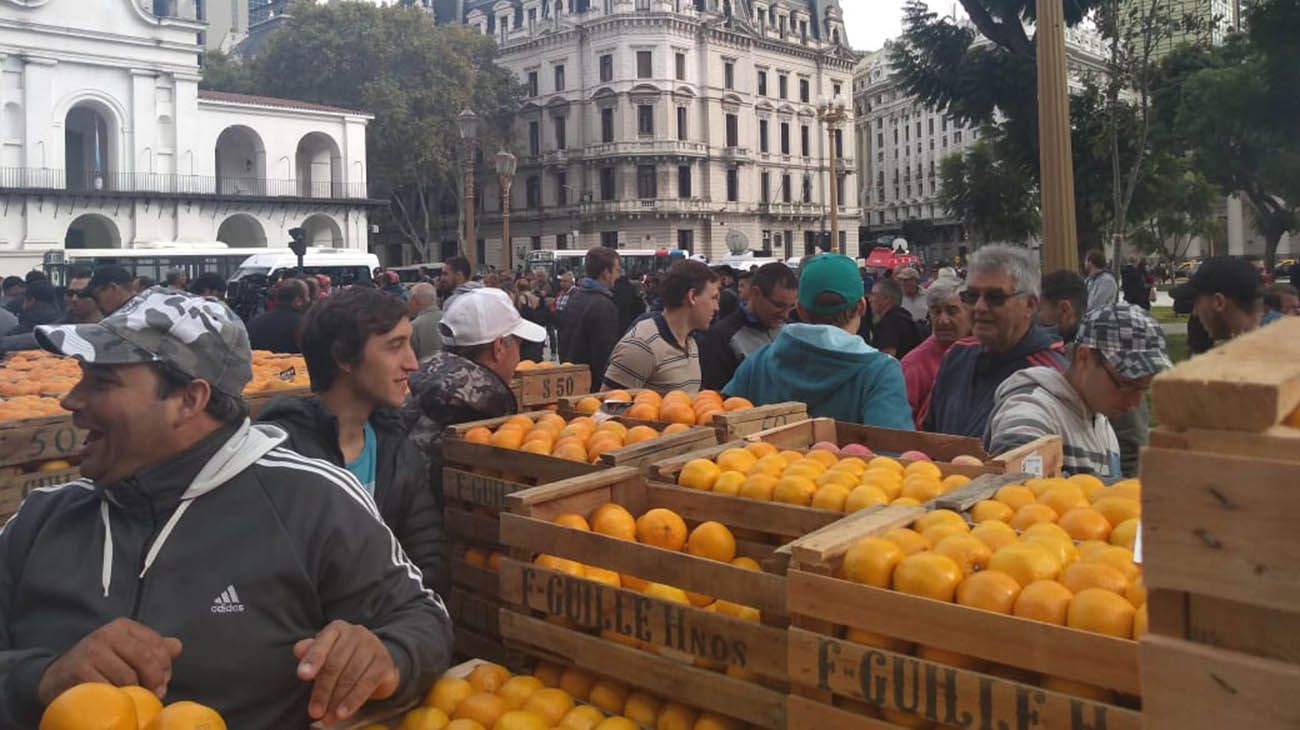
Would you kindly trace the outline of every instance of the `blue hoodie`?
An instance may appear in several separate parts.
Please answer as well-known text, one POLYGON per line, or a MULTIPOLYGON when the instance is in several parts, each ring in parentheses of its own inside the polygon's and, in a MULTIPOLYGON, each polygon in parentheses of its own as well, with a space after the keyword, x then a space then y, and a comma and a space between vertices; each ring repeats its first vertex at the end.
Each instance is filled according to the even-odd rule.
POLYGON ((785 325, 775 341, 756 350, 742 362, 730 382, 723 388, 725 395, 745 397, 758 405, 794 401, 807 403, 810 416, 833 418, 840 421, 898 429, 914 430, 901 366, 897 360, 867 345, 860 337, 833 326, 793 323, 785 325))

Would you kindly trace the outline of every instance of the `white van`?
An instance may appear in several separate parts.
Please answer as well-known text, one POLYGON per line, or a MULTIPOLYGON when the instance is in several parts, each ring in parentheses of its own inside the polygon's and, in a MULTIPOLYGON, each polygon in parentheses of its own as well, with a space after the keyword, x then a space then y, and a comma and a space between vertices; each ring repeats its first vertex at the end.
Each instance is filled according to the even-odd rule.
MULTIPOLYGON (((380 268, 378 257, 372 253, 346 249, 326 248, 307 248, 303 262, 304 273, 329 275, 335 287, 370 282, 376 269, 380 268)), ((256 276, 273 278, 278 271, 298 269, 298 257, 287 248, 254 254, 246 258, 230 278, 231 290, 235 290, 241 280, 256 276)))

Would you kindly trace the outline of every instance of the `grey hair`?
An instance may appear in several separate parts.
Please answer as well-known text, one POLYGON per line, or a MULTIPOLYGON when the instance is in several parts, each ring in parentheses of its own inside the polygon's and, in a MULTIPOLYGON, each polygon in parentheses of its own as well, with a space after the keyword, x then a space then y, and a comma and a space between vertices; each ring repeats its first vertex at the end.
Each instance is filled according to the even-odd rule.
POLYGON ((927 307, 933 307, 942 304, 959 293, 961 286, 961 282, 956 279, 943 279, 934 281, 926 291, 926 299, 927 307))
POLYGON ((431 303, 436 301, 436 290, 433 285, 427 282, 420 282, 411 287, 408 296, 409 299, 429 302, 431 303))
POLYGON ((874 282, 873 291, 888 296, 894 300, 896 304, 901 303, 903 295, 901 286, 898 281, 892 278, 883 278, 874 282))
POLYGON ((1001 273, 1009 276, 1016 281, 1016 293, 1023 293, 1036 297, 1040 295, 1041 287, 1041 268, 1034 252, 1028 248, 1001 244, 990 244, 982 246, 973 253, 969 261, 969 271, 974 271, 1001 273))

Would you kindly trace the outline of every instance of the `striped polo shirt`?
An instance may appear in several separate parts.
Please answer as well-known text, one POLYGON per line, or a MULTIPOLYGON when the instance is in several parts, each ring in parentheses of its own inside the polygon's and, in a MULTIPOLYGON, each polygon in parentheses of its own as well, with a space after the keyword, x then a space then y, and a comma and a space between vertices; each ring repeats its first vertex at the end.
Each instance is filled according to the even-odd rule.
POLYGON ((701 380, 698 346, 693 337, 687 337, 686 343, 679 345, 661 312, 636 323, 615 345, 606 370, 604 383, 607 387, 624 389, 647 388, 664 395, 673 390, 681 390, 693 395, 699 391, 701 380))

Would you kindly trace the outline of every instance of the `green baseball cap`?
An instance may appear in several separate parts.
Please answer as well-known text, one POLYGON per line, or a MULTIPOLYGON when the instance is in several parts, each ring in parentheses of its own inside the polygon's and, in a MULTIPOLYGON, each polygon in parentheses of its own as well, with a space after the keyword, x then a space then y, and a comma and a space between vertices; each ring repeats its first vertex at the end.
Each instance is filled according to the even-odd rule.
POLYGON ((806 261, 801 269, 798 292, 798 304, 808 311, 819 314, 835 314, 857 305, 864 296, 864 286, 858 267, 852 258, 838 254, 820 254, 806 261), (829 292, 838 294, 845 300, 842 304, 827 306, 816 304, 817 296, 829 292))

